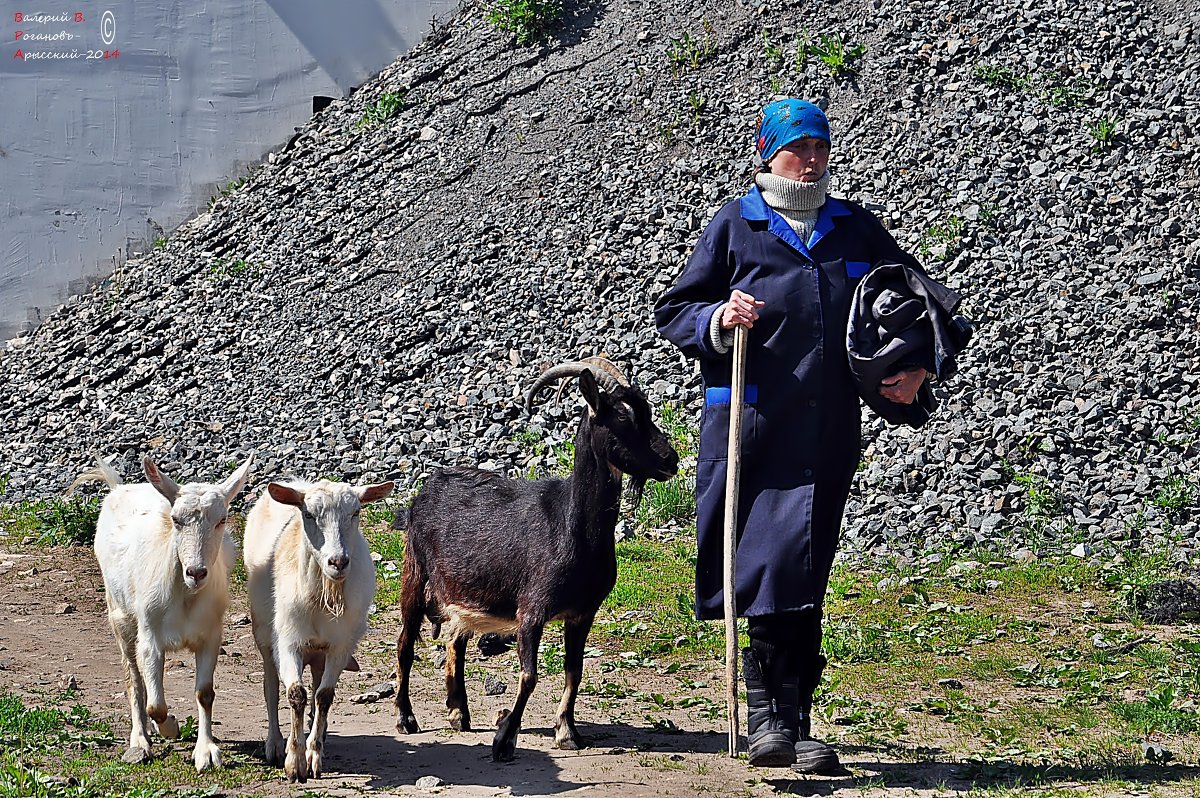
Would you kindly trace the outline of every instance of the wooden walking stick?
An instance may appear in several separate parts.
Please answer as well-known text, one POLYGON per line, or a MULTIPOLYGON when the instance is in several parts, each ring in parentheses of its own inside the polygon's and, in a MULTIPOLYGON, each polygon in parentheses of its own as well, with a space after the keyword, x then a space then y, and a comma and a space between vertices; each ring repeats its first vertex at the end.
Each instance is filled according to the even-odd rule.
POLYGON ((737 757, 739 729, 738 708, 738 640, 736 602, 736 561, 738 504, 741 458, 741 433, 748 331, 745 326, 739 325, 734 328, 733 365, 731 390, 725 502, 724 553, 723 559, 725 632, 726 636, 726 698, 729 723, 728 736, 728 751, 731 758, 737 757))

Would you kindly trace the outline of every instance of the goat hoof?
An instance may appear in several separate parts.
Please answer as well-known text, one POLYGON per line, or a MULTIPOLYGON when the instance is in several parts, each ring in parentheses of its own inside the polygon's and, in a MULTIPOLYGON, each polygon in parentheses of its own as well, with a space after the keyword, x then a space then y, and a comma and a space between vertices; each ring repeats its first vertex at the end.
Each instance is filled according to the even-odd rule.
POLYGON ((577 750, 586 747, 581 738, 577 737, 569 737, 564 739, 555 741, 555 748, 562 750, 577 750))
POLYGON ((177 719, 172 715, 168 714, 164 720, 155 723, 156 728, 160 736, 167 739, 177 739, 180 734, 180 727, 177 719))
POLYGON ((309 749, 306 754, 308 769, 308 775, 313 778, 320 778, 322 766, 322 755, 320 751, 309 749))
POLYGON ((493 762, 508 762, 513 761, 515 754, 515 740, 505 740, 498 737, 493 741, 492 750, 492 758, 493 762))
POLYGON ((205 746, 198 745, 194 752, 193 759, 197 772, 202 772, 211 768, 222 768, 222 762, 218 747, 214 744, 210 743, 205 746))
POLYGON ((397 721, 396 728, 398 733, 416 734, 420 732, 418 723, 414 715, 401 715, 397 721))
POLYGON ((151 755, 149 750, 141 747, 129 747, 122 756, 122 761, 129 764, 141 764, 150 760, 151 755))
POLYGON ((285 760, 284 769, 289 782, 298 782, 303 783, 307 781, 307 759, 304 751, 297 748, 290 748, 285 760))
POLYGON ((264 744, 264 759, 267 765, 276 766, 284 765, 286 753, 284 740, 280 737, 274 738, 268 737, 264 744))
POLYGON ((452 713, 449 722, 451 729, 457 732, 467 732, 471 731, 470 717, 465 713, 458 714, 452 713))

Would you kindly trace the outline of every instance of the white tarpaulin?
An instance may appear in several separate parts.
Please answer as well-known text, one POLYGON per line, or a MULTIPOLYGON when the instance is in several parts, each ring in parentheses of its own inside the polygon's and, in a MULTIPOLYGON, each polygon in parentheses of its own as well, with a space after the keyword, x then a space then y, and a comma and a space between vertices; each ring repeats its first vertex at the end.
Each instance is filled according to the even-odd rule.
POLYGON ((49 310, 119 264, 132 248, 145 247, 205 206, 209 197, 283 142, 312 115, 313 96, 344 96, 418 41, 434 15, 444 15, 456 5, 448 0, 213 0, 189 3, 151 0, 0 0, 0 188, 0 341, 34 324, 49 310))

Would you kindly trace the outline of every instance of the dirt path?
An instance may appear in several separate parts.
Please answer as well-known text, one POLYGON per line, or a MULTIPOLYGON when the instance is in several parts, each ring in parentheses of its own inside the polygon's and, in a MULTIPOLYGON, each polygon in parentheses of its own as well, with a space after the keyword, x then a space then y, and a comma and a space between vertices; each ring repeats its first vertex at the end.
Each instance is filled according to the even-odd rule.
MULTIPOLYGON (((968 771, 936 747, 897 749, 837 745, 847 772, 837 777, 790 778, 791 771, 753 770, 725 755, 724 718, 710 708, 722 705, 723 666, 696 672, 697 690, 709 710, 651 707, 631 694, 662 694, 680 704, 680 681, 645 667, 604 674, 595 662, 585 665, 584 684, 616 686, 630 694, 611 698, 581 692, 577 710, 578 726, 592 746, 576 753, 551 749, 554 709, 561 690, 561 675, 544 676, 528 706, 514 763, 495 764, 489 759, 494 713, 510 705, 516 680, 514 652, 484 659, 472 645, 467 670, 475 732, 455 734, 446 727, 441 671, 431 661, 438 644, 423 641, 414 673, 413 701, 424 733, 396 736, 391 700, 362 704, 349 699, 393 678, 394 615, 386 611, 372 618, 372 628, 358 649, 362 672, 343 674, 332 711, 324 778, 289 787, 282 775, 264 781, 254 772, 238 782, 242 791, 268 796, 335 795, 556 796, 615 795, 632 797, 714 795, 718 796, 829 795, 849 790, 861 796, 939 796, 981 787, 1014 787, 1011 776, 968 771), (508 685, 506 694, 486 696, 483 683, 489 675, 508 685), (445 785, 429 790, 414 786, 421 776, 437 776, 445 785), (664 734, 656 725, 673 724, 679 731, 664 734)), ((28 705, 40 705, 73 677, 81 703, 110 721, 119 739, 128 734, 129 722, 119 660, 104 613, 102 581, 89 548, 0 552, 0 691, 28 696, 28 705)), ((238 596, 226 619, 225 644, 217 669, 216 736, 225 750, 257 755, 265 732, 260 659, 252 639, 244 599, 238 596)), ((1061 771, 1045 785, 1089 795, 1189 794, 1198 769, 1188 767, 1179 772, 1147 772, 1143 783, 1113 782, 1086 768, 1061 771)), ((169 708, 180 720, 194 713, 192 656, 169 656, 166 685, 169 708)), ((200 774, 193 786, 208 787, 213 778, 200 774)), ((115 760, 124 750, 120 744, 109 752, 115 760)))
MULTIPOLYGON (((419 777, 433 775, 446 782, 436 793, 453 796, 618 794, 626 796, 768 794, 776 791, 742 763, 729 760, 723 753, 725 738, 721 719, 700 725, 684 712, 655 712, 655 717, 670 718, 683 732, 660 734, 628 707, 601 713, 593 696, 581 695, 577 715, 581 731, 594 745, 576 753, 551 748, 554 706, 561 692, 561 676, 544 676, 529 704, 514 763, 495 764, 490 761, 491 723, 496 711, 512 703, 512 652, 483 662, 478 654, 469 687, 476 732, 456 734, 446 728, 440 673, 427 658, 433 646, 423 642, 421 666, 414 677, 413 699, 424 733, 396 736, 390 699, 374 704, 353 704, 348 699, 392 678, 393 617, 385 612, 373 618, 372 629, 359 648, 363 671, 343 675, 331 715, 326 777, 306 786, 323 792, 392 795, 431 794, 414 786, 419 777), (509 693, 487 697, 481 685, 483 668, 508 683, 509 693)), ((128 720, 119 659, 104 614, 102 583, 90 549, 75 548, 0 554, 0 690, 27 695, 34 701, 74 677, 82 702, 102 717, 112 718, 119 737, 128 733, 128 720)), ((259 656, 252 639, 244 602, 239 596, 226 619, 225 646, 217 668, 216 736, 224 746, 260 747, 265 728, 259 656)), ((166 688, 170 710, 181 719, 194 714, 191 655, 168 656, 166 688)), ((279 784, 247 784, 249 790, 287 794, 281 772, 279 784)), ((827 792, 842 780, 818 779, 812 791, 827 792)), ((652 685, 639 673, 638 690, 653 691, 652 685)))

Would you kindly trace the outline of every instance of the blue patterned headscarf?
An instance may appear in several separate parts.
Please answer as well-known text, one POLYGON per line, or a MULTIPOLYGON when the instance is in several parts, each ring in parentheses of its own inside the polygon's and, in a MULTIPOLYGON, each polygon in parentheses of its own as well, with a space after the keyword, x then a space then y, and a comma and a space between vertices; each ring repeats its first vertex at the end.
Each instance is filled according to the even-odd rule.
POLYGON ((756 128, 756 144, 758 155, 764 163, 769 162, 780 149, 802 138, 811 137, 831 143, 828 119, 819 107, 809 102, 796 99, 785 99, 770 103, 761 111, 756 128))

